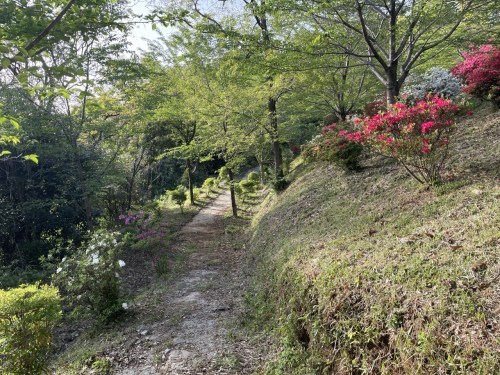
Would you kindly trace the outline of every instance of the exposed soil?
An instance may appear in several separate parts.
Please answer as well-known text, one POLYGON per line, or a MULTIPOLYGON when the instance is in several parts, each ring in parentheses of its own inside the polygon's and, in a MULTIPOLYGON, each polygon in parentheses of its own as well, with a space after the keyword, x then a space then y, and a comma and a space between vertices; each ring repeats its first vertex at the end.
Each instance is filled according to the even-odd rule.
POLYGON ((105 353, 106 357, 113 362, 118 374, 247 374, 254 372, 262 360, 262 352, 267 345, 247 337, 241 328, 242 306, 243 297, 248 280, 242 266, 245 255, 244 250, 236 248, 227 240, 222 221, 224 215, 230 207, 229 192, 224 192, 207 207, 201 210, 192 221, 181 229, 178 247, 188 253, 183 271, 168 281, 165 287, 153 290, 151 300, 138 309, 133 322, 128 324, 121 344, 105 353))

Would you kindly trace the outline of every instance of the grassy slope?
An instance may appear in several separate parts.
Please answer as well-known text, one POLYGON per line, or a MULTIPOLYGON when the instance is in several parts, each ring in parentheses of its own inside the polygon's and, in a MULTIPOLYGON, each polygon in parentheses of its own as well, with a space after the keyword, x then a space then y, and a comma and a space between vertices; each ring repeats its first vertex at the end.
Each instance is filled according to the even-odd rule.
POLYGON ((257 260, 258 275, 255 281, 254 312, 262 319, 272 321, 280 344, 275 360, 267 365, 267 372, 277 374, 350 374, 373 373, 411 374, 464 373, 492 374, 500 372, 499 227, 499 196, 500 114, 479 115, 460 124, 447 176, 450 181, 433 190, 425 189, 406 176, 398 166, 378 158, 366 159, 364 172, 347 175, 332 165, 313 165, 297 168, 292 185, 282 195, 268 197, 254 221, 253 251, 257 260))

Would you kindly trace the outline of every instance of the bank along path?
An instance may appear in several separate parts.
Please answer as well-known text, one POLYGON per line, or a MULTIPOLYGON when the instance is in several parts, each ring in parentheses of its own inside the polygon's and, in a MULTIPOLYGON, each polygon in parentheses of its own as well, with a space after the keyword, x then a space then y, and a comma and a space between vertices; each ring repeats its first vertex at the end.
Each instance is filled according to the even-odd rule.
POLYGON ((265 343, 259 343, 257 339, 247 337, 241 327, 243 297, 248 283, 248 277, 242 265, 245 254, 244 250, 226 240, 222 219, 231 206, 229 191, 221 194, 208 206, 200 211, 193 220, 182 228, 178 246, 187 254, 185 266, 180 274, 169 282, 165 290, 151 297, 155 302, 149 305, 144 321, 138 322, 135 327, 130 328, 134 335, 123 347, 121 352, 114 355, 118 374, 126 375, 131 374, 249 374, 254 372, 262 360, 265 343))

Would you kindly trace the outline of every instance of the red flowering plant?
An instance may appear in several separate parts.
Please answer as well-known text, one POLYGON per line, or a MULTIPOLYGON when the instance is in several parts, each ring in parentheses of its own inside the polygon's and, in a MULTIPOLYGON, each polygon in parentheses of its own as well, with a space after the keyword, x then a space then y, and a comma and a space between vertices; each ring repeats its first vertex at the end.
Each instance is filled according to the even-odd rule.
POLYGON ((451 69, 451 73, 463 79, 466 85, 463 91, 480 98, 490 100, 498 106, 500 99, 500 48, 491 44, 487 44, 476 48, 472 48, 469 52, 462 55, 464 61, 459 63, 451 69))
POLYGON ((302 154, 305 160, 318 160, 334 162, 349 170, 360 170, 359 161, 363 148, 360 143, 353 142, 340 135, 346 132, 349 127, 348 123, 333 123, 322 128, 322 132, 306 144, 302 146, 302 154))
POLYGON ((338 132, 340 136, 344 136, 348 141, 368 146, 381 154, 398 160, 410 174, 420 183, 433 184, 440 180, 440 172, 446 159, 450 137, 455 127, 455 117, 461 109, 450 101, 434 95, 426 100, 419 101, 413 106, 409 106, 403 103, 397 103, 391 106, 390 110, 386 112, 381 112, 373 116, 355 120, 355 124, 359 126, 361 130, 349 133, 345 131, 338 132))

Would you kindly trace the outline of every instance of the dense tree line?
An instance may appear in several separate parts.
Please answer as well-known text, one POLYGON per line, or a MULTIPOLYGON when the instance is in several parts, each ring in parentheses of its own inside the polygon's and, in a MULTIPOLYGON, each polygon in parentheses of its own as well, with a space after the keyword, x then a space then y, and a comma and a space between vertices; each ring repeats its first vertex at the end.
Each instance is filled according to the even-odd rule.
MULTIPOLYGON (((448 68, 455 64, 470 41, 485 41, 495 27, 493 2, 470 0, 459 2, 391 0, 387 1, 273 1, 251 0, 206 5, 194 0, 162 5, 141 21, 174 26, 174 31, 150 43, 148 52, 138 56, 128 51, 127 35, 135 19, 126 1, 16 1, 0 1, 0 58, 1 62, 0 115, 0 264, 34 265, 60 239, 80 240, 87 231, 96 227, 101 217, 112 223, 121 213, 141 205, 180 184, 184 183, 194 204, 193 188, 225 164, 230 182, 242 166, 259 163, 262 178, 278 190, 284 188, 288 164, 294 149, 309 140, 323 125, 360 113, 367 102, 379 99, 393 104, 410 75, 436 65, 448 68)), ((233 213, 238 214, 233 190, 233 213)))

